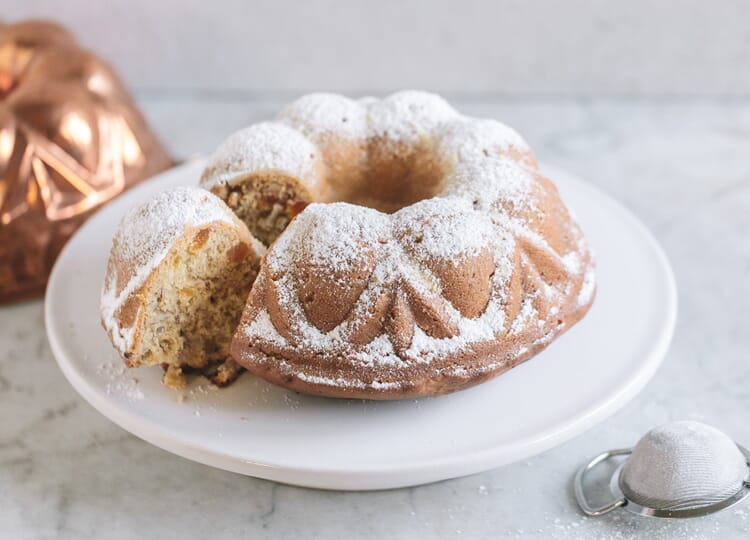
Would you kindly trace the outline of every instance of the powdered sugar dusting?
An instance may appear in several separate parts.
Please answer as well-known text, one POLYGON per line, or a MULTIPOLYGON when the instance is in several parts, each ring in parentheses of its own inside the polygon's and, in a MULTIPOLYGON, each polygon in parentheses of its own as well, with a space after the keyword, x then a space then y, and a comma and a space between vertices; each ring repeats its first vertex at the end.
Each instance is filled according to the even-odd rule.
POLYGON ((326 136, 334 134, 337 138, 350 139, 364 139, 368 132, 368 124, 366 107, 356 101, 337 94, 323 93, 314 93, 303 96, 286 107, 278 114, 278 120, 293 127, 315 142, 326 136))
POLYGON ((202 187, 209 189, 221 183, 230 183, 243 178, 251 172, 276 172, 298 177, 306 177, 310 180, 315 180, 309 173, 314 170, 315 161, 319 158, 319 151, 303 134, 293 128, 278 122, 262 122, 236 132, 224 141, 215 152, 201 180, 202 187))
POLYGON ((713 427, 695 421, 677 421, 654 428, 641 439, 634 448, 622 471, 621 486, 624 492, 630 499, 643 505, 668 510, 691 509, 720 502, 737 493, 750 473, 745 458, 731 438, 713 427))
MULTIPOLYGON (((318 183, 314 165, 320 154, 316 144, 330 137, 342 140, 356 140, 364 144, 374 138, 383 138, 393 144, 425 144, 433 154, 443 156, 452 162, 450 168, 459 163, 478 162, 485 157, 491 157, 512 147, 524 152, 529 150, 526 142, 511 128, 497 121, 473 119, 461 115, 440 96, 422 91, 407 90, 392 94, 381 100, 370 97, 354 100, 336 94, 318 93, 303 96, 283 109, 279 114, 276 122, 263 122, 241 130, 231 135, 214 153, 201 181, 202 185, 209 189, 218 184, 237 181, 251 173, 276 171, 302 179, 307 183, 318 183)), ((471 170, 470 175, 476 175, 477 170, 471 170)))
MULTIPOLYGON (((532 337, 506 353, 502 361, 488 362, 473 371, 497 369, 500 363, 527 354, 529 349, 546 343, 557 334, 546 326, 547 321, 534 307, 536 301, 554 318, 572 295, 584 306, 594 293, 593 269, 585 242, 581 239, 578 248, 560 257, 526 220, 537 212, 540 185, 529 152, 528 144, 511 128, 493 120, 476 120, 460 115, 438 95, 406 90, 379 100, 370 97, 356 101, 330 94, 315 94, 301 98, 283 110, 277 119, 309 142, 321 143, 325 140, 360 140, 364 149, 374 140, 421 151, 433 156, 443 175, 441 191, 433 198, 417 202, 390 215, 349 203, 310 204, 289 226, 270 249, 259 279, 270 279, 292 324, 293 344, 277 332, 265 307, 244 329, 245 335, 262 349, 263 344, 327 357, 334 356, 358 369, 386 368, 390 373, 458 355, 473 344, 491 342, 505 335, 515 339, 528 330, 532 337), (383 330, 367 343, 354 347, 351 338, 372 315, 374 303, 387 296, 389 303, 398 290, 409 291, 436 309, 436 313, 451 330, 450 337, 435 338, 416 324, 408 347, 397 349, 388 330, 383 330), (366 285, 343 321, 326 333, 311 324, 298 296, 302 279, 296 269, 301 266, 331 275, 347 276, 352 270, 370 273, 366 285), (476 317, 466 318, 446 299, 437 273, 444 262, 457 263, 490 253, 496 269, 490 279, 490 298, 484 310, 476 317), (526 268, 535 262, 522 252, 531 245, 536 256, 554 260, 549 263, 575 279, 551 281, 539 275, 521 300, 520 312, 507 321, 506 308, 511 278, 521 259, 526 268), (582 289, 573 291, 583 272, 586 276, 582 289)), ((264 359, 280 363, 291 374, 312 384, 375 388, 374 382, 366 383, 350 374, 344 363, 339 376, 318 376, 283 361, 264 359)), ((453 366, 454 376, 464 376, 461 366, 453 366)), ((289 139, 288 146, 299 144, 289 139)))
POLYGON ((463 117, 445 125, 438 134, 437 150, 439 155, 446 159, 456 162, 461 161, 474 161, 506 151, 513 147, 519 150, 528 151, 529 147, 525 140, 514 130, 508 126, 498 121, 490 119, 476 119, 463 117))
POLYGON ((288 268, 301 257, 313 265, 320 265, 333 270, 347 269, 361 258, 362 250, 373 247, 386 238, 388 221, 388 216, 372 209, 347 203, 332 203, 328 204, 312 204, 292 223, 293 232, 278 239, 279 247, 272 250, 268 263, 270 268, 279 269, 288 268))
POLYGON ((533 306, 532 298, 526 297, 522 302, 521 307, 518 314, 512 323, 510 329, 510 335, 516 335, 522 332, 529 324, 534 316, 536 315, 536 311, 533 306))
POLYGON ((187 229, 221 221, 233 225, 238 223, 234 215, 219 198, 202 189, 194 187, 177 187, 163 192, 146 202, 130 210, 123 218, 113 240, 110 257, 118 257, 113 266, 119 267, 122 271, 109 274, 102 291, 100 307, 102 318, 117 348, 122 352, 131 348, 134 328, 121 328, 115 316, 124 301, 139 288, 167 254, 174 243, 187 229), (118 283, 124 276, 127 281, 118 283), (128 275, 125 269, 131 270, 128 275))
POLYGON ((369 387, 378 390, 394 389, 399 387, 401 383, 393 382, 382 382, 378 381, 366 382, 359 380, 345 379, 342 377, 336 378, 332 378, 321 376, 312 375, 301 371, 298 371, 293 374, 300 380, 318 385, 340 387, 345 386, 361 388, 369 387))
POLYGON ((393 217, 394 234, 404 245, 408 245, 422 259, 446 259, 457 263, 462 256, 475 255, 484 248, 488 248, 496 231, 489 217, 485 214, 474 210, 470 202, 462 198, 453 197, 449 198, 437 197, 420 201, 397 212, 393 217))
POLYGON ((119 362, 107 362, 100 364, 97 370, 98 374, 106 378, 105 391, 106 395, 114 395, 122 397, 130 401, 138 401, 144 399, 145 396, 140 387, 140 381, 134 377, 128 376, 124 365, 119 362))
POLYGON ((429 137, 438 126, 459 118, 460 114, 442 98, 434 94, 412 90, 406 90, 391 95, 382 100, 369 102, 368 106, 369 132, 370 136, 381 137, 386 137, 394 142, 401 141, 408 143, 414 143, 422 137, 429 137))
POLYGON ((256 335, 262 335, 267 342, 276 345, 285 345, 285 340, 278 332, 273 324, 267 311, 268 310, 262 310, 251 323, 244 328, 244 332, 249 336, 256 335))
POLYGON ((137 267, 145 266, 152 270, 161 260, 176 239, 184 233, 187 227, 196 227, 218 221, 232 224, 236 223, 235 217, 219 198, 202 189, 193 187, 179 187, 162 192, 143 204, 131 209, 123 218, 115 236, 113 242, 122 258, 137 267))
MULTIPOLYGON (((475 211, 465 199, 439 197, 419 203, 390 216, 373 210, 344 203, 329 205, 312 204, 292 223, 269 252, 266 262, 270 271, 283 275, 275 281, 283 303, 292 314, 300 346, 314 353, 327 354, 346 354, 361 366, 386 365, 399 368, 415 363, 431 362, 435 358, 464 350, 469 344, 493 339, 503 328, 506 316, 499 304, 512 270, 511 258, 515 248, 515 239, 502 225, 495 223, 484 213, 475 211), (458 334, 449 338, 433 338, 417 327, 409 348, 398 356, 387 334, 382 334, 358 350, 352 352, 349 337, 376 297, 397 287, 406 282, 412 289, 442 306, 450 320, 457 325, 458 334), (349 317, 330 332, 322 332, 308 321, 296 293, 298 285, 293 272, 296 257, 311 257, 331 270, 340 269, 357 261, 363 250, 375 253, 377 262, 367 287, 353 307, 349 317), (484 250, 493 253, 496 270, 492 277, 492 297, 486 309, 479 317, 467 318, 441 296, 439 282, 420 260, 455 260, 484 250), (455 234, 455 240, 445 238, 455 234)), ((277 345, 283 339, 275 330, 266 311, 262 311, 245 330, 246 337, 277 345)))
POLYGON ((587 305, 591 300, 594 294, 596 287, 596 281, 594 268, 592 267, 586 270, 581 288, 577 297, 577 302, 579 306, 587 305))
POLYGON ((493 156, 463 161, 459 161, 446 178, 445 194, 453 195, 466 198, 473 201, 476 208, 490 212, 497 212, 497 203, 511 203, 515 208, 533 211, 534 199, 529 196, 534 185, 534 179, 531 172, 525 167, 512 159, 503 156, 497 157, 493 156))
POLYGON ((491 302, 483 314, 479 317, 472 319, 461 317, 457 313, 453 313, 454 317, 458 322, 459 330, 456 336, 445 338, 437 338, 429 336, 420 328, 416 326, 411 345, 404 354, 417 363, 429 363, 436 359, 465 350, 471 344, 493 339, 504 325, 505 317, 497 302, 491 302))
POLYGON ((395 368, 404 366, 405 361, 395 353, 393 346, 389 338, 386 334, 381 334, 372 341, 364 346, 361 350, 355 352, 353 356, 362 366, 369 366, 395 368))

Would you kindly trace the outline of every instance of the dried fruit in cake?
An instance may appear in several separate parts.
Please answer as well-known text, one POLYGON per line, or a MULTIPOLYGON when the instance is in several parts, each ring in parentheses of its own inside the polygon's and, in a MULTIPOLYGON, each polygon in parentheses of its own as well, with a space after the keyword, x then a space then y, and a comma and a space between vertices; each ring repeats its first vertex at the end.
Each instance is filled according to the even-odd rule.
POLYGON ((101 300, 102 322, 113 344, 129 367, 145 365, 162 365, 165 369, 164 383, 174 387, 184 386, 186 373, 202 372, 221 387, 232 382, 241 370, 229 356, 229 345, 238 323, 248 293, 257 273, 259 261, 265 250, 221 200, 203 189, 184 187, 162 192, 152 199, 134 208, 125 215, 113 240, 101 300))

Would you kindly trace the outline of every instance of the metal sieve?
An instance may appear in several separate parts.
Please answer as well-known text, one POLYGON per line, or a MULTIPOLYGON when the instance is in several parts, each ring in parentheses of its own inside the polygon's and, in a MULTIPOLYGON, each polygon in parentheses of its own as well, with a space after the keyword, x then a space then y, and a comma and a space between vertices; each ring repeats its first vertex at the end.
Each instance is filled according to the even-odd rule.
POLYGON ((591 516, 599 516, 620 507, 639 515, 666 518, 685 518, 702 516, 728 508, 738 503, 750 495, 750 453, 722 432, 708 425, 691 421, 678 421, 654 428, 641 438, 634 448, 611 450, 596 456, 578 471, 574 480, 574 488, 577 501, 584 513, 591 516), (596 467, 618 457, 625 458, 614 471, 609 482, 611 501, 599 507, 591 507, 589 493, 584 483, 586 474, 596 467))

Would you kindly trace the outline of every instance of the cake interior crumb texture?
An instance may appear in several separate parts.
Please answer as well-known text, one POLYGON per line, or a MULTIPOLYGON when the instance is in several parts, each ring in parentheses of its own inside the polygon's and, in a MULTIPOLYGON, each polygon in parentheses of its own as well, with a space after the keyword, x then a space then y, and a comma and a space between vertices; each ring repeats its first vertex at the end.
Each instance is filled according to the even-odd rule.
POLYGON ((143 334, 140 347, 129 361, 131 365, 163 365, 166 369, 164 382, 172 386, 181 386, 184 381, 183 373, 193 371, 205 372, 225 385, 236 375, 233 361, 227 366, 222 365, 228 360, 228 347, 239 320, 244 303, 255 276, 254 266, 245 261, 250 250, 244 243, 238 241, 235 233, 225 226, 208 226, 185 234, 170 252, 165 262, 158 266, 149 283, 149 293, 145 299, 143 334))
POLYGON ((292 179, 276 174, 255 175, 243 182, 236 182, 230 186, 225 184, 217 187, 216 193, 248 227, 251 233, 265 245, 271 244, 286 228, 292 219, 304 209, 312 197, 308 192, 292 179))

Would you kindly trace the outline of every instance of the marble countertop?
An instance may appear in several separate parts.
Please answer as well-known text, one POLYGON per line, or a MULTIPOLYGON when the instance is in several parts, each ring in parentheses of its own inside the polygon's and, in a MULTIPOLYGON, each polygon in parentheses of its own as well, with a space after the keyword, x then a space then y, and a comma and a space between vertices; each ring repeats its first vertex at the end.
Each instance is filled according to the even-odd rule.
MULTIPOLYGON (((134 438, 101 416, 75 393, 57 368, 46 341, 40 300, 0 308, 0 538, 237 538, 530 538, 534 539, 745 538, 750 534, 750 505, 702 519, 670 523, 645 520, 619 511, 602 518, 585 518, 578 510, 572 496, 570 478, 582 461, 602 450, 630 445, 651 427, 669 420, 689 418, 713 424, 750 445, 750 322, 750 102, 739 100, 453 100, 468 113, 499 118, 523 132, 541 159, 584 177, 627 205, 646 223, 663 246, 674 267, 681 301, 675 337, 664 365, 641 394, 612 418, 572 441, 529 460, 473 476, 415 488, 369 493, 326 492, 279 485, 217 470, 176 457, 134 438)), ((177 156, 187 156, 211 150, 230 130, 273 114, 283 100, 260 97, 221 100, 187 96, 167 97, 146 94, 139 96, 149 118, 177 156)))

